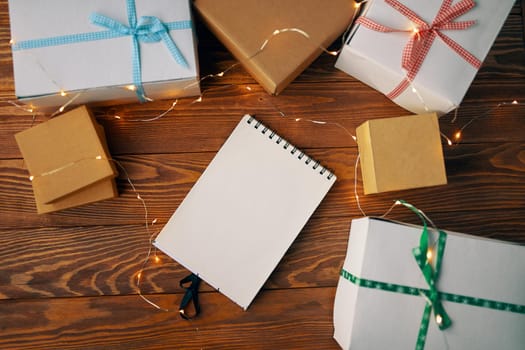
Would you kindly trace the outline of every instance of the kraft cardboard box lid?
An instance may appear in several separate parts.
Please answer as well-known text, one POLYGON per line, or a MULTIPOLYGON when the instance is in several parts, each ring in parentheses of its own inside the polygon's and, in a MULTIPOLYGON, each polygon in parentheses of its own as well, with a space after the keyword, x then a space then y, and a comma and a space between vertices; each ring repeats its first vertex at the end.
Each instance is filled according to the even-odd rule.
POLYGON ((356 131, 361 164, 364 190, 366 194, 447 184, 447 180, 437 115, 433 113, 414 115, 400 117, 369 120, 358 127, 356 131))
POLYGON ((15 137, 31 176, 36 201, 41 203, 48 204, 72 193, 102 180, 115 177, 117 173, 114 166, 111 162, 101 127, 97 123, 85 106, 82 106, 34 127, 16 134, 15 137))
POLYGON ((350 0, 332 0, 328 1, 308 0, 195 0, 194 5, 211 30, 242 64, 246 69, 263 87, 269 94, 278 94, 308 66, 322 52, 319 46, 327 47, 350 25, 355 8, 350 0), (272 37, 265 49, 254 57, 265 40, 276 30, 295 27, 310 35, 309 39, 298 33, 288 32, 272 37))
POLYGON ((106 179, 88 186, 73 193, 47 204, 42 203, 38 201, 36 201, 37 214, 44 214, 54 212, 79 206, 117 197, 118 193, 114 179, 106 179))

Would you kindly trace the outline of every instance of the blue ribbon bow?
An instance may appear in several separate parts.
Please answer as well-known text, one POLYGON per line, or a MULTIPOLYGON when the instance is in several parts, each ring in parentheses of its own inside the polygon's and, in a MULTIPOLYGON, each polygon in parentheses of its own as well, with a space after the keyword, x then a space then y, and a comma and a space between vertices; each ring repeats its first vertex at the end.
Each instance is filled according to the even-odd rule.
POLYGON ((93 24, 109 29, 105 31, 68 35, 39 39, 22 41, 14 44, 12 48, 14 51, 18 50, 31 49, 50 46, 63 45, 80 42, 109 39, 126 36, 131 36, 133 46, 132 59, 133 83, 136 89, 135 91, 140 102, 144 102, 148 100, 145 94, 142 82, 142 73, 140 53, 140 42, 150 43, 162 41, 168 49, 176 62, 185 68, 189 68, 187 61, 169 34, 170 30, 191 28, 191 21, 181 21, 165 23, 161 21, 158 17, 150 16, 143 16, 137 21, 136 9, 134 0, 126 0, 129 27, 109 17, 96 13, 90 14, 90 20, 93 24))
POLYGON ((93 24, 108 28, 111 32, 115 32, 123 35, 132 37, 133 49, 132 55, 133 71, 133 82, 136 88, 136 93, 140 101, 143 102, 147 101, 142 83, 141 71, 140 46, 140 41, 148 43, 163 41, 166 46, 177 63, 186 68, 189 68, 188 64, 180 51, 170 36, 167 28, 158 17, 150 16, 143 16, 137 21, 136 9, 134 0, 127 0, 127 7, 129 27, 109 17, 96 13, 91 14, 90 19, 93 24))

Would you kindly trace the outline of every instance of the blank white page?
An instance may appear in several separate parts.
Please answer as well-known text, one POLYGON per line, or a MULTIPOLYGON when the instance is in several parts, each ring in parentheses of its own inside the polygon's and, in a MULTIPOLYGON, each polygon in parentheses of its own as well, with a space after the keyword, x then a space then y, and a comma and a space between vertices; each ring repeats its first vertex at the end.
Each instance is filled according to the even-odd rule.
POLYGON ((243 308, 247 308, 335 181, 336 176, 250 116, 246 115, 242 119, 155 240, 154 245, 243 308))

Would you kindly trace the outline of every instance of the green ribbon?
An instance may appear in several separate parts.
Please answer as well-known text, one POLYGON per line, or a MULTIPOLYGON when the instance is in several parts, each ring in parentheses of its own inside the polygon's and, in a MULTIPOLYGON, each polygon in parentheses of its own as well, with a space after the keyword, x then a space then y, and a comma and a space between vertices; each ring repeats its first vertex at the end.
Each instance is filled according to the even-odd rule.
POLYGON ((434 318, 440 330, 446 330, 452 323, 442 304, 436 285, 441 268, 441 264, 447 236, 445 232, 438 230, 438 242, 435 250, 429 248, 429 234, 427 224, 425 217, 421 211, 405 201, 400 200, 395 203, 403 205, 413 211, 421 220, 423 224, 423 229, 420 238, 419 246, 412 249, 412 253, 429 287, 428 293, 426 294, 426 303, 422 319, 416 344, 416 349, 419 350, 424 348, 429 325, 431 312, 434 312, 434 318), (433 267, 432 263, 435 254, 435 263, 433 267))
POLYGON ((426 303, 416 343, 415 350, 422 350, 425 345, 431 314, 433 311, 435 321, 440 329, 444 330, 449 327, 452 323, 442 304, 442 300, 493 309, 503 311, 525 314, 525 305, 515 304, 438 291, 436 285, 439 274, 447 236, 445 232, 438 230, 439 234, 435 250, 429 248, 429 234, 427 225, 424 214, 418 209, 402 200, 400 200, 395 203, 403 205, 411 210, 419 216, 423 223, 423 228, 419 246, 412 249, 412 252, 417 263, 420 268, 429 287, 428 289, 418 288, 366 279, 357 277, 343 268, 340 274, 343 278, 358 286, 375 289, 417 296, 422 296, 426 299, 426 303), (432 254, 427 257, 429 250, 432 254), (432 264, 433 259, 436 262, 432 264))

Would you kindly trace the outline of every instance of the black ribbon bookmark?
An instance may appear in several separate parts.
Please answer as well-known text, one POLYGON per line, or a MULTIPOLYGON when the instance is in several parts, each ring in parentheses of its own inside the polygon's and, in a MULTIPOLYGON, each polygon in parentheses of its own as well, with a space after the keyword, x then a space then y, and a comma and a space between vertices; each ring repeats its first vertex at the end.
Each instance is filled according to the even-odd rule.
POLYGON ((198 276, 192 273, 188 276, 184 278, 180 281, 180 287, 185 289, 186 291, 184 295, 180 304, 179 311, 180 315, 183 319, 190 320, 196 317, 200 312, 200 307, 198 297, 198 291, 201 280, 198 276), (188 315, 185 310, 191 300, 193 302, 194 310, 194 315, 188 315), (188 287, 184 285, 190 283, 188 287))

